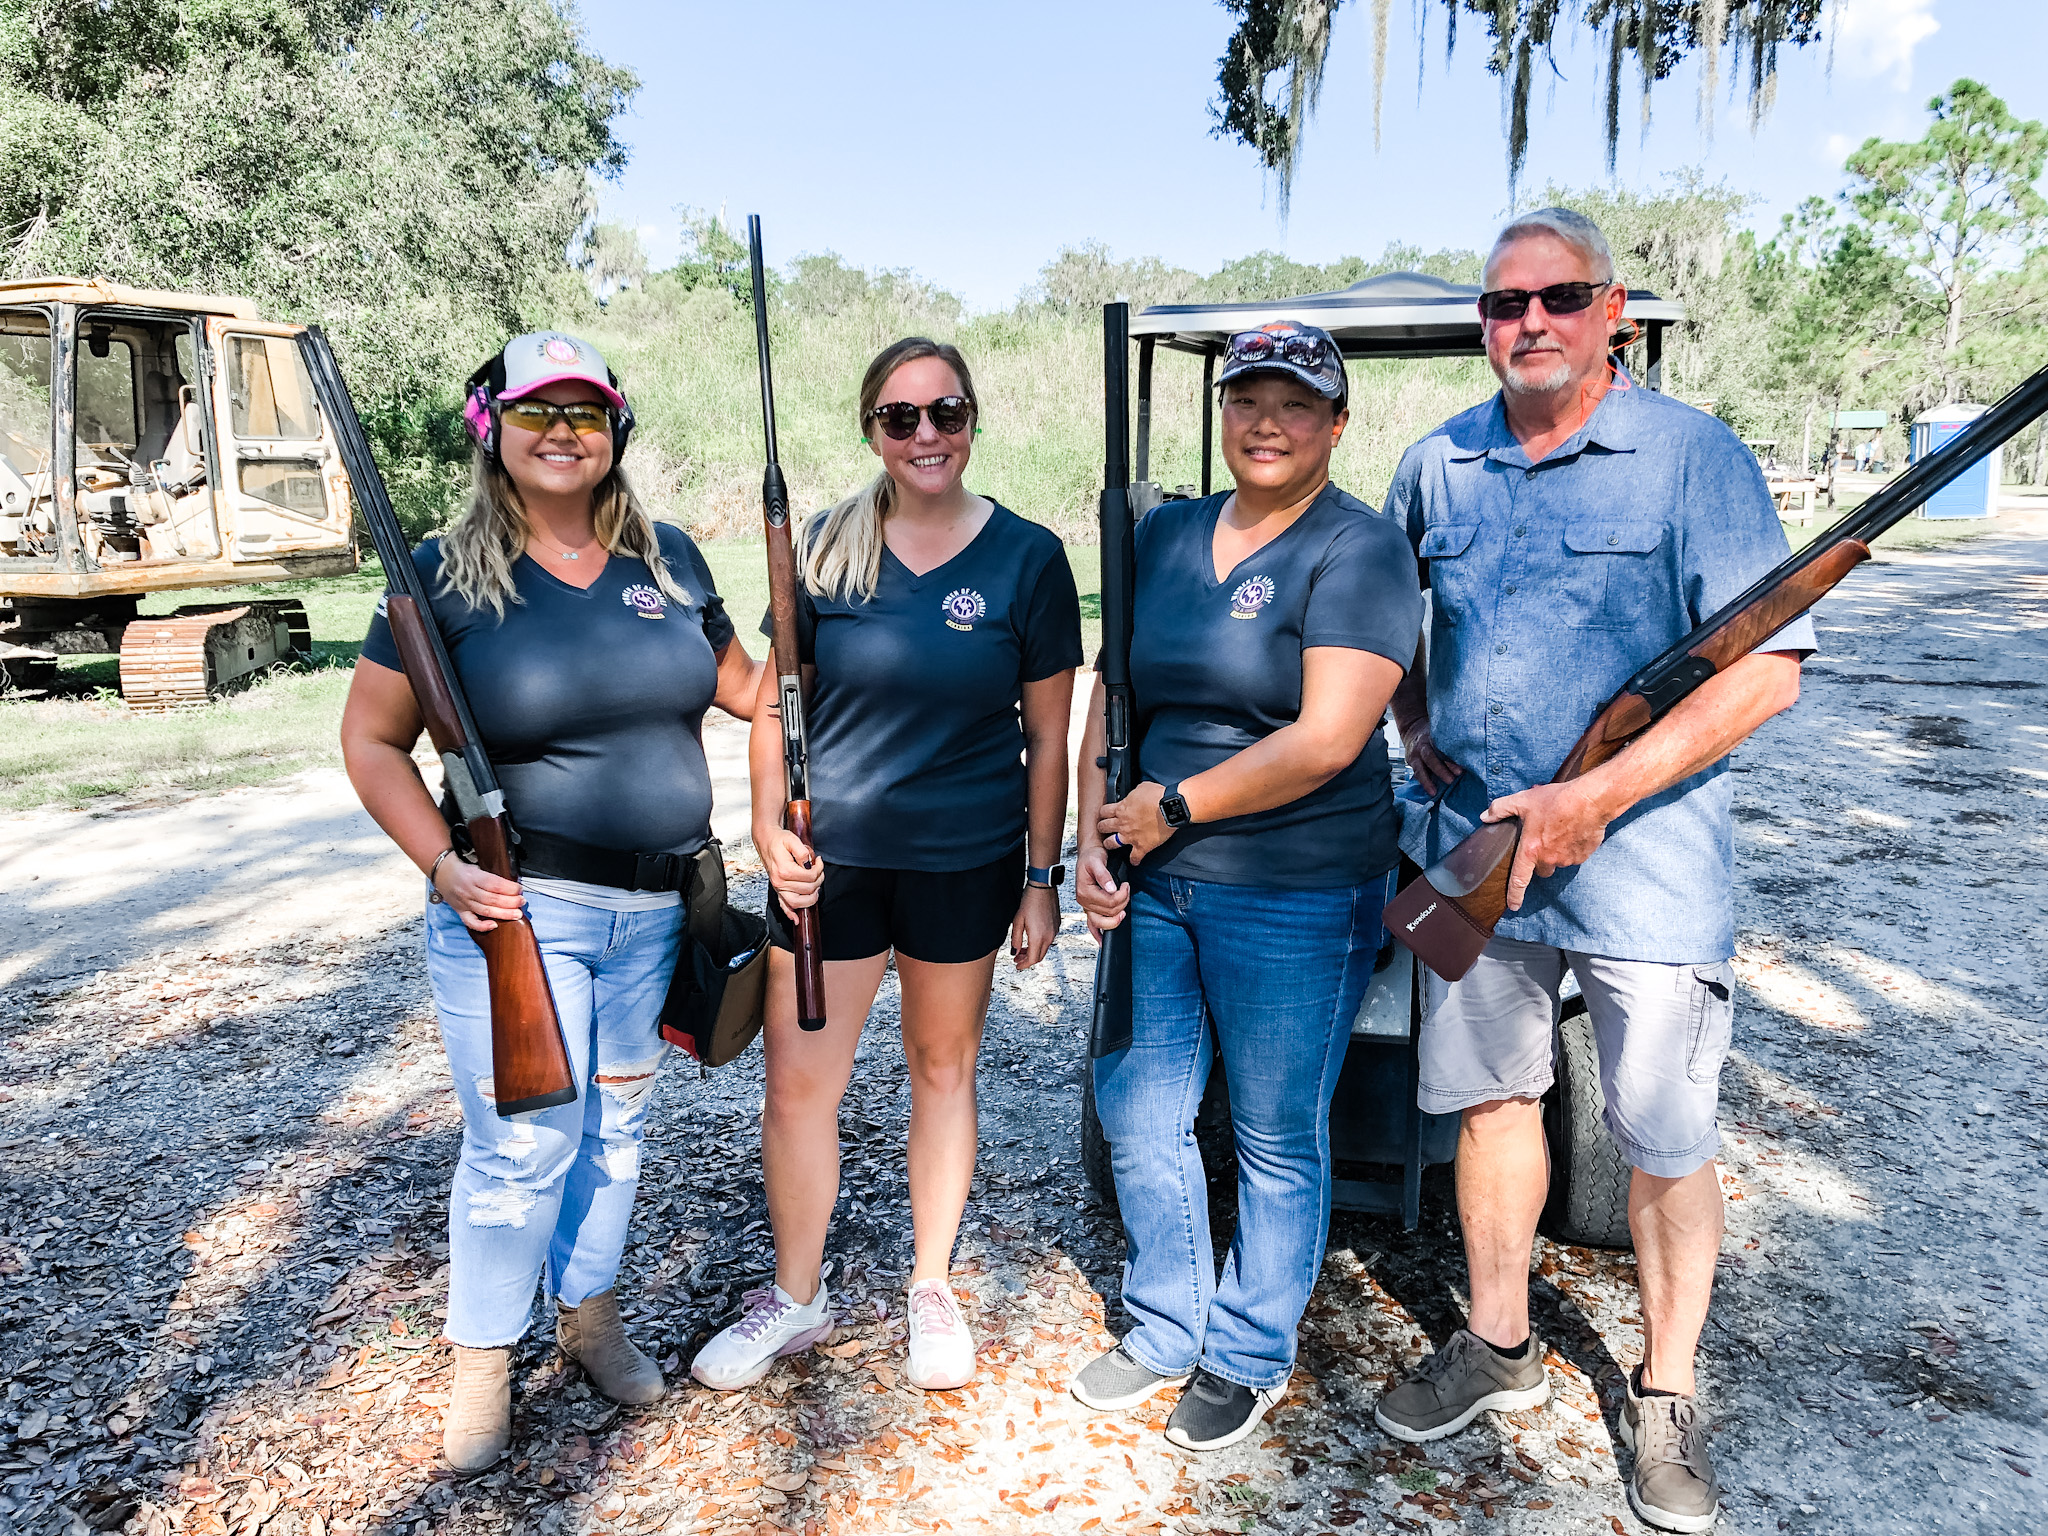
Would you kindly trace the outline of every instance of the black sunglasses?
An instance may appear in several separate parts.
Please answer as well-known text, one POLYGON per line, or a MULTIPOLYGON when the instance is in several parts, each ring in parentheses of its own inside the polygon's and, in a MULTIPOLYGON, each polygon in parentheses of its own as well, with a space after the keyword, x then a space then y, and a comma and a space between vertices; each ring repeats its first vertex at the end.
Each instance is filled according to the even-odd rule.
POLYGON ((1229 360, 1256 364, 1277 358, 1313 370, 1323 362, 1325 345, 1320 337, 1294 332, 1277 334, 1261 330, 1236 333, 1229 339, 1229 360))
POLYGON ((878 422, 885 435, 896 441, 907 441, 917 432, 921 415, 928 415, 934 429, 940 434, 950 436, 964 431, 973 421, 975 410, 973 402, 962 396, 952 395, 938 398, 923 406, 901 401, 877 405, 868 412, 869 420, 878 422))
POLYGON ((1582 312, 1592 304, 1596 296, 1614 285, 1609 282, 1569 282, 1550 285, 1538 290, 1506 289, 1483 292, 1476 303, 1483 318, 1498 321, 1522 319, 1526 314, 1532 299, 1540 300, 1548 315, 1567 315, 1582 312))

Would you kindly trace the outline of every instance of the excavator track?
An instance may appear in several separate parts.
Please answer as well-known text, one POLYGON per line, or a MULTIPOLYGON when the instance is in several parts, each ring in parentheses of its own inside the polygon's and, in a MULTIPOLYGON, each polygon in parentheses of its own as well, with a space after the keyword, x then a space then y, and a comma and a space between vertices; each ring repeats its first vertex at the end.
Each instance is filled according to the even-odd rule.
POLYGON ((148 712, 202 704, 238 679, 310 651, 310 627, 301 602, 291 601, 183 608, 166 618, 141 618, 127 625, 120 651, 121 691, 130 708, 148 712))

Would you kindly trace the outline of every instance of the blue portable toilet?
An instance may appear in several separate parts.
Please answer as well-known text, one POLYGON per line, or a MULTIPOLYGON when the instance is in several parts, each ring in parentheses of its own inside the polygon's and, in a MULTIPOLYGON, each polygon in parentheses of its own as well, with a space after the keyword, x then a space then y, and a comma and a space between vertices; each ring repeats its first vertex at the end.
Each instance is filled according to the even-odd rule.
MULTIPOLYGON (((2002 450, 1995 450, 1936 494, 1918 510, 1923 517, 1931 519, 1981 518, 1995 515, 2001 479, 2002 450)), ((1938 451, 1989 408, 1978 404, 1951 402, 1932 408, 1915 419, 1910 431, 1909 462, 1917 463, 1923 456, 1938 451)))

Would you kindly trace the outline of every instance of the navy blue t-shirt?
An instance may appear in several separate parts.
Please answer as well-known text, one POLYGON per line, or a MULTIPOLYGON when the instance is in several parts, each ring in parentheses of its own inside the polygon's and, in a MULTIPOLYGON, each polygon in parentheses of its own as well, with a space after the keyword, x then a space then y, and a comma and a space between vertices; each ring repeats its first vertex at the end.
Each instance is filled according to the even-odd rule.
POLYGON ((815 843, 828 862, 858 867, 957 873, 1002 858, 1025 838, 1028 806, 1020 706, 1023 686, 1078 666, 1082 660, 1077 589, 1061 543, 1052 532, 997 505, 980 531, 958 555, 919 577, 885 547, 877 588, 871 600, 824 598, 799 585, 798 623, 801 658, 817 667, 806 716, 815 843))
MULTIPOLYGON (((577 590, 527 555, 512 566, 517 603, 508 603, 503 620, 443 589, 439 540, 424 540, 413 557, 516 827, 606 848, 647 852, 692 853, 710 839, 711 781, 701 741, 701 718, 717 692, 717 655, 735 634, 700 551, 682 529, 656 524, 660 548, 672 578, 689 596, 682 606, 664 596, 643 560, 613 554, 591 588, 577 590)), ((364 657, 397 671, 403 668, 381 605, 363 644, 364 657)))
MULTIPOLYGON (((1304 648, 1326 646, 1370 651, 1407 668, 1413 662, 1423 609, 1416 566, 1404 531, 1332 484, 1288 529, 1217 581, 1212 540, 1226 495, 1162 504, 1137 525, 1132 676, 1142 778, 1169 786, 1208 769, 1299 718, 1304 648)), ((1267 811, 1184 827, 1146 858, 1142 868, 1226 884, 1308 889, 1356 885, 1395 866, 1399 850, 1385 743, 1376 729, 1352 764, 1307 796, 1267 811)))

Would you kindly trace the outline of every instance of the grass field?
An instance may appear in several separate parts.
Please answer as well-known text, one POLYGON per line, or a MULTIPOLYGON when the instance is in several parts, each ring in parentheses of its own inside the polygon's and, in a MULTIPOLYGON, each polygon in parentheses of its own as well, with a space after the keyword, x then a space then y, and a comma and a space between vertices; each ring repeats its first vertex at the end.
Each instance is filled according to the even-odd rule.
MULTIPOLYGON (((61 665, 58 693, 43 699, 0 700, 0 811, 82 803, 109 796, 144 797, 260 783, 314 766, 339 765, 337 729, 349 675, 383 582, 374 561, 352 577, 162 595, 144 601, 144 613, 166 613, 181 604, 293 596, 307 606, 314 648, 307 662, 268 676, 201 709, 168 714, 130 712, 118 699, 118 665, 112 656, 68 657, 61 665)), ((750 654, 766 654, 757 623, 766 606, 766 576, 760 539, 708 540, 702 549, 750 654)), ((1085 654, 1092 655, 1099 641, 1099 565, 1093 546, 1067 545, 1082 603, 1085 654)), ((1968 539, 1999 525, 1906 522, 1884 537, 1886 548, 1923 548, 1968 539)), ((1786 526, 1794 548, 1803 547, 1826 525, 1819 520, 1811 527, 1786 526)))

